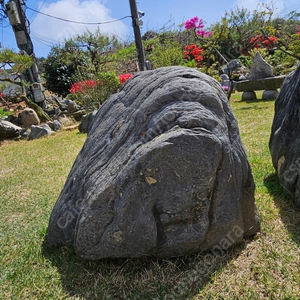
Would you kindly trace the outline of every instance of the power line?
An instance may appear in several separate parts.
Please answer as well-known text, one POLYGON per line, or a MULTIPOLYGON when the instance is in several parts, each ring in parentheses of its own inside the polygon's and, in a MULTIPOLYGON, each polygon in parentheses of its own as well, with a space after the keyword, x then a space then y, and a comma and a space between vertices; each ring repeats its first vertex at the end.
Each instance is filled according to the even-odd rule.
MULTIPOLYGON (((40 12, 41 9, 44 5, 46 1, 47 0, 44 0, 42 4, 40 6, 38 10, 40 12)), ((32 24, 37 15, 37 12, 31 21, 31 25, 32 24)))
POLYGON ((25 4, 25 6, 26 8, 35 12, 38 14, 39 14, 55 19, 71 23, 73 23, 85 25, 102 25, 117 22, 123 20, 127 18, 131 18, 131 16, 126 16, 115 20, 103 22, 82 22, 71 20, 66 19, 54 16, 47 14, 41 12, 36 10, 29 7, 25 4))
POLYGON ((50 44, 44 41, 33 36, 32 35, 32 39, 38 42, 39 43, 40 43, 50 48, 54 47, 53 46, 53 44, 50 44))
POLYGON ((37 41, 50 47, 54 46, 56 44, 54 43, 58 43, 56 41, 52 41, 49 39, 48 39, 45 37, 35 34, 31 34, 32 38, 37 41))

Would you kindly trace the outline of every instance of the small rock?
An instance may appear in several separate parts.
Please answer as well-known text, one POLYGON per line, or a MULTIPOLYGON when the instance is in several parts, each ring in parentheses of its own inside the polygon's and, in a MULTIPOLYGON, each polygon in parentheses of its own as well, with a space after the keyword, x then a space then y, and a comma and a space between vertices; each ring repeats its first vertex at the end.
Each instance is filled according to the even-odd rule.
POLYGON ((84 110, 81 110, 77 111, 73 113, 72 112, 72 116, 75 120, 76 121, 80 121, 83 116, 86 115, 86 111, 84 110))
POLYGON ((54 131, 58 131, 62 129, 62 125, 58 120, 54 120, 53 123, 53 129, 54 131))
POLYGON ((29 135, 29 140, 37 139, 42 137, 47 136, 53 133, 53 132, 49 126, 49 125, 46 124, 42 124, 38 126, 32 125, 31 127, 31 131, 29 135))
POLYGON ((62 126, 66 127, 71 125, 71 121, 65 116, 63 116, 59 118, 59 122, 60 122, 62 126))
POLYGON ((38 125, 40 124, 40 120, 38 116, 34 110, 30 108, 26 108, 21 112, 22 124, 23 122, 23 127, 28 128, 29 128, 33 125, 38 125))
POLYGON ((53 122, 54 121, 49 121, 45 123, 51 128, 52 131, 54 129, 53 122))
POLYGON ((257 97, 255 92, 253 91, 246 91, 244 92, 243 92, 242 96, 242 100, 245 101, 257 100, 257 97))
POLYGON ((8 121, 1 119, 0 120, 0 140, 8 139, 13 138, 19 137, 21 132, 22 128, 8 121))
POLYGON ((30 129, 26 128, 24 128, 22 129, 20 134, 22 139, 28 139, 28 138, 30 134, 30 129))
POLYGON ((69 114, 71 114, 79 110, 80 109, 79 105, 77 105, 75 101, 68 99, 63 99, 65 100, 61 100, 61 103, 64 109, 68 111, 66 112, 69 114))
POLYGON ((93 120, 97 112, 97 110, 93 111, 88 114, 83 116, 81 120, 81 122, 79 126, 79 131, 82 133, 88 133, 91 126, 93 120))
POLYGON ((276 90, 265 90, 262 95, 262 99, 265 100, 274 100, 276 99, 278 95, 278 91, 276 90))

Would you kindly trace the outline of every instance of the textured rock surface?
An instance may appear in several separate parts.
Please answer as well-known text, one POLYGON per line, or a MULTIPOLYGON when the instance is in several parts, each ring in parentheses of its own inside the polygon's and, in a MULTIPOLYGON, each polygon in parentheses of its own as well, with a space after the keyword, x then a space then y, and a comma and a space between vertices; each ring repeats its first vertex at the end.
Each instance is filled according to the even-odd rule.
POLYGON ((273 164, 278 173, 280 184, 288 190, 294 197, 295 203, 298 208, 300 208, 300 130, 299 114, 300 108, 300 67, 298 67, 296 71, 292 72, 286 79, 275 102, 275 114, 272 126, 272 130, 269 145, 272 158, 273 164))
POLYGON ((21 132, 22 128, 8 121, 1 119, 0 120, 0 140, 12 138, 19 137, 21 132))
POLYGON ((249 75, 247 77, 248 80, 253 80, 262 79, 270 77, 274 77, 272 66, 269 64, 264 60, 259 52, 257 52, 254 58, 253 63, 251 67, 249 75))
POLYGON ((53 133, 53 132, 49 126, 50 125, 44 124, 42 124, 38 126, 32 125, 30 129, 31 130, 28 139, 29 137, 29 140, 37 139, 42 137, 47 136, 53 133))
POLYGON ((61 124, 58 120, 54 120, 53 123, 53 129, 54 131, 58 131, 62 129, 62 125, 61 124))
POLYGON ((93 120, 97 112, 96 110, 93 111, 83 116, 82 117, 81 122, 79 126, 79 131, 82 133, 88 133, 91 126, 93 120))
POLYGON ((259 219, 254 200, 254 183, 245 152, 240 140, 237 123, 231 111, 227 98, 220 85, 213 79, 193 69, 176 67, 140 72, 127 82, 119 93, 112 96, 102 105, 95 117, 86 142, 76 160, 53 210, 49 223, 47 240, 49 244, 74 246, 77 254, 86 259, 98 259, 108 257, 134 257, 151 256, 166 257, 182 255, 208 249, 213 246, 222 244, 226 235, 230 234, 230 245, 240 242, 244 236, 253 235, 259 228, 259 219))

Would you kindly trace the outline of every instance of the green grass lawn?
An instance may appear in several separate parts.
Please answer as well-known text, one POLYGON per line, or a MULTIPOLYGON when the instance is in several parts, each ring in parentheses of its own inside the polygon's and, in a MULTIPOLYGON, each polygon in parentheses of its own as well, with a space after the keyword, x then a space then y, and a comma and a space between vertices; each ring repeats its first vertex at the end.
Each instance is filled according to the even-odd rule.
POLYGON ((0 269, 0 299, 155 299, 300 299, 300 212, 295 209, 290 198, 279 185, 272 165, 268 147, 268 143, 274 108, 274 101, 257 101, 249 103, 239 101, 241 94, 234 94, 231 104, 239 123, 242 140, 246 148, 256 183, 256 199, 262 219, 260 233, 252 240, 246 240, 241 244, 218 256, 213 257, 207 253, 165 260, 158 259, 83 261, 74 255, 72 250, 65 248, 50 248, 44 241, 49 218, 54 204, 61 190, 72 165, 87 136, 74 131, 64 131, 49 137, 31 141, 4 141, 0 147, 1 164, 0 171, 0 269))

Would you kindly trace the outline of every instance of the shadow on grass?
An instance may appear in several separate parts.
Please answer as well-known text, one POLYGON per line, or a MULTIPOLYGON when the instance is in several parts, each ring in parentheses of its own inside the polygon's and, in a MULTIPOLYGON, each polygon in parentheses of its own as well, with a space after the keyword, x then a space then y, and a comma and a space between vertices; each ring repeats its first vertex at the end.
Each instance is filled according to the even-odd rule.
POLYGON ((273 99, 257 99, 255 100, 241 100, 241 102, 252 104, 250 103, 258 103, 271 102, 275 102, 275 100, 273 99))
POLYGON ((76 256, 73 250, 68 249, 64 247, 59 248, 51 247, 44 241, 42 252, 45 257, 51 261, 53 266, 57 268, 61 276, 63 288, 70 296, 82 297, 84 299, 120 299, 141 299, 145 300, 149 299, 187 299, 199 293, 208 283, 212 281, 216 271, 220 270, 232 260, 237 258, 242 251, 251 240, 246 241, 222 253, 215 253, 209 252, 177 258, 161 260, 148 258, 138 259, 108 259, 96 261, 85 261, 76 256))
POLYGON ((280 185, 278 177, 276 173, 273 173, 265 178, 264 181, 265 186, 268 188, 269 192, 273 197, 274 201, 276 205, 279 209, 281 218, 286 227, 289 231, 293 240, 300 246, 300 210, 294 205, 293 200, 290 194, 280 185))

